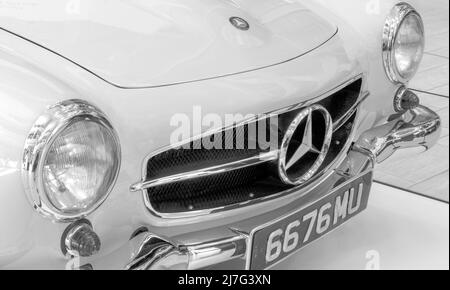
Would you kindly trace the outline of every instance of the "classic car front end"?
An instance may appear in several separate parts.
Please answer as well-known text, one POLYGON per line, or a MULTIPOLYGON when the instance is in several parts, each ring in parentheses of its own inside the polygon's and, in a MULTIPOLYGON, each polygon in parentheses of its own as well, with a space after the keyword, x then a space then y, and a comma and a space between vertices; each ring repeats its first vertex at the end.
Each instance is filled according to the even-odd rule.
POLYGON ((0 16, 0 187, 0 267, 10 269, 200 269, 237 262, 243 269, 267 269, 341 225, 364 210, 368 203, 374 167, 400 149, 413 148, 424 150, 434 145, 440 134, 440 119, 433 111, 421 105, 417 96, 406 87, 420 64, 424 46, 424 29, 419 13, 409 4, 382 0, 373 11, 366 1, 261 0, 247 1, 198 0, 186 2, 180 0, 110 1, 106 10, 101 1, 81 1, 82 5, 73 8, 52 0, 42 1, 28 9, 2 8, 0 16), (260 146, 259 141, 275 137, 276 141, 260 146), (225 123, 226 115, 241 116, 225 123), (349 7, 360 13, 347 14, 349 7))

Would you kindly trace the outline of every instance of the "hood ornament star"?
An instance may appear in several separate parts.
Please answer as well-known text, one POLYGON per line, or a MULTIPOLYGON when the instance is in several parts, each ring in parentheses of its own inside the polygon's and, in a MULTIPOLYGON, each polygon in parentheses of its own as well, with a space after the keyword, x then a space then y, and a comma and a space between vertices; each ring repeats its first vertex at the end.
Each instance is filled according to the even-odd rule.
POLYGON ((250 29, 250 25, 247 21, 240 17, 231 17, 229 20, 232 25, 238 29, 241 30, 245 31, 250 29))

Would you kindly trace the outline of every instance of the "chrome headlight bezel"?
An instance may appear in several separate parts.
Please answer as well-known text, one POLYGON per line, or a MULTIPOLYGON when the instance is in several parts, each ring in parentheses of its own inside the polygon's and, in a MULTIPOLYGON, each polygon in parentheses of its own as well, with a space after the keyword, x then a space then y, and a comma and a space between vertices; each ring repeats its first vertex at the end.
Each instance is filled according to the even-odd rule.
POLYGON ((111 123, 104 113, 99 109, 93 105, 83 100, 73 99, 60 102, 50 108, 36 120, 26 139, 23 157, 22 168, 22 179, 27 197, 36 211, 45 217, 58 222, 70 222, 85 217, 94 211, 106 200, 113 188, 117 179, 120 170, 121 160, 121 149, 118 135, 111 123), (108 132, 114 145, 117 163, 117 167, 114 171, 114 176, 113 180, 104 194, 99 200, 87 209, 78 213, 65 213, 53 206, 47 197, 43 182, 43 167, 48 152, 56 138, 67 128, 73 124, 81 121, 87 121, 94 122, 105 128, 108 132))
POLYGON ((398 34, 406 18, 413 15, 419 20, 419 24, 423 37, 422 36, 423 47, 425 41, 424 24, 421 16, 414 7, 407 3, 402 2, 394 6, 386 20, 383 31, 382 42, 382 55, 385 71, 390 81, 397 84, 406 83, 410 81, 417 71, 421 58, 420 59, 411 77, 404 77, 401 72, 398 71, 397 64, 395 58, 395 49, 394 47, 398 34))

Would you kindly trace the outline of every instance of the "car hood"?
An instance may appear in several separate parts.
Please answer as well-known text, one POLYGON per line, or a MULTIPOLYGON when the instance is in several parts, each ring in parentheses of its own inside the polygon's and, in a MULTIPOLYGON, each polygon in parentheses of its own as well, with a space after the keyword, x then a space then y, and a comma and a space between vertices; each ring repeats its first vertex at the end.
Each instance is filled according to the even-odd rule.
POLYGON ((1 5, 0 10, 0 27, 33 42, 66 58, 101 78, 119 87, 134 88, 158 86, 206 79, 258 69, 288 61, 304 54, 320 46, 336 34, 337 28, 306 7, 301 1, 281 0, 134 0, 127 1, 113 0, 81 0, 75 1, 42 0, 26 2, 20 5, 1 5), (231 24, 230 17, 242 17, 250 23, 250 30, 239 30, 231 24))

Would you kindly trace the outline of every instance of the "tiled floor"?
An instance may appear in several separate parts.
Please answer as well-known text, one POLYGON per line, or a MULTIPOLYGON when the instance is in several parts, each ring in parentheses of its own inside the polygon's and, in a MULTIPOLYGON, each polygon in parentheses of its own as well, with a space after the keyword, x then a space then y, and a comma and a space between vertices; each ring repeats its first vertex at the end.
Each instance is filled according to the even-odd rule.
POLYGON ((439 270, 449 270, 449 220, 444 218, 449 216, 449 206, 443 203, 413 195, 403 191, 375 183, 371 192, 370 202, 366 211, 334 231, 324 238, 316 241, 288 259, 278 265, 273 269, 340 270, 358 270, 371 269, 392 270, 439 270), (377 256, 376 266, 372 262, 373 253, 377 256))
POLYGON ((423 104, 433 109, 441 116, 443 124, 443 132, 438 144, 431 150, 413 157, 407 156, 395 155, 385 163, 378 167, 374 178, 378 181, 434 197, 449 202, 449 0, 421 0, 416 2, 425 22, 427 37, 426 52, 419 72, 410 84, 411 88, 417 90, 423 104))

